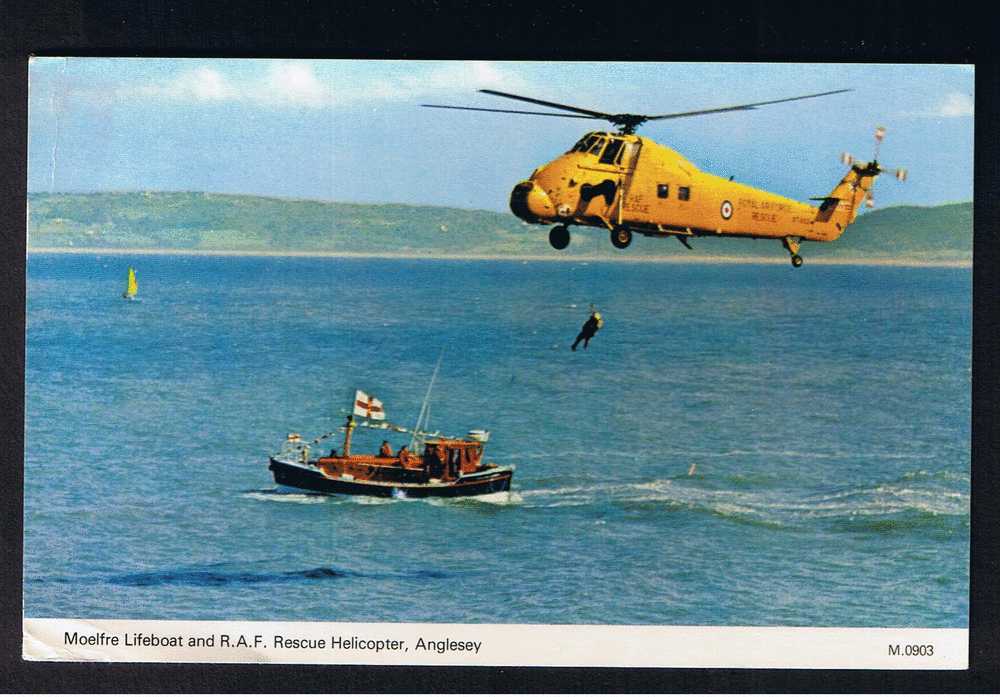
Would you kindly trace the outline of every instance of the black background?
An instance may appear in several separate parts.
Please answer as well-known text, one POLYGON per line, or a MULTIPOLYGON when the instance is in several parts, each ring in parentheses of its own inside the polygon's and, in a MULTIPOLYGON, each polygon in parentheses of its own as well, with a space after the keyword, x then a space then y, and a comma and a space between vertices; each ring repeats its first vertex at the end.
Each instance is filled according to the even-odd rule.
POLYGON ((392 3, 276 2, 180 2, 168 0, 102 2, 0 2, 0 300, 0 557, 3 571, 0 592, 0 690, 22 692, 725 692, 1000 692, 998 538, 1000 427, 997 362, 1000 358, 1000 335, 997 325, 997 109, 996 12, 937 2, 719 2, 591 3, 559 2, 396 2, 392 3), (21 661, 24 308, 27 134, 27 57, 33 55, 107 56, 605 60, 933 62, 976 63, 975 253, 974 258, 971 638, 970 671, 871 671, 357 667, 245 665, 44 663, 21 661))

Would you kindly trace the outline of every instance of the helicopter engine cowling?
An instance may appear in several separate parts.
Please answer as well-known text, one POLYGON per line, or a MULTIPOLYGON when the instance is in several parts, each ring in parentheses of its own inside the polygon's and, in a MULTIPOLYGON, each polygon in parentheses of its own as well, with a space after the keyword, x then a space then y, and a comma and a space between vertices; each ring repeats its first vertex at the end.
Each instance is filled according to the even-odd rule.
POLYGON ((555 215, 555 210, 551 200, 546 192, 533 181, 529 180, 521 182, 515 186, 511 194, 510 203, 510 208, 515 215, 526 222, 535 223, 553 219, 555 215))

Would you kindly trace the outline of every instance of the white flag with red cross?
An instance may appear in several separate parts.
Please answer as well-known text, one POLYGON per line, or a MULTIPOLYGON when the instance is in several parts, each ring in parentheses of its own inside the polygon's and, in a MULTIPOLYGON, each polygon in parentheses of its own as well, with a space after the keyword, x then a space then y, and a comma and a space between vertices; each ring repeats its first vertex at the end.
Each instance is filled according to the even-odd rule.
POLYGON ((386 416, 382 402, 369 394, 357 389, 354 403, 353 414, 373 420, 385 420, 386 416))

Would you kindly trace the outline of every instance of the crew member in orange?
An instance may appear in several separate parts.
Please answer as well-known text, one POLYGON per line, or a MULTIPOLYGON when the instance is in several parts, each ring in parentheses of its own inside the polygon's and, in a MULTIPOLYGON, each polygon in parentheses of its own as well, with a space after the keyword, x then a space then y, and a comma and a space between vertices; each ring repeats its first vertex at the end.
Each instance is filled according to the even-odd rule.
POLYGON ((390 444, 387 440, 383 440, 380 450, 379 455, 382 457, 392 457, 393 455, 390 444))
POLYGON ((408 466, 410 459, 410 453, 406 445, 403 445, 397 453, 397 457, 399 458, 400 466, 404 468, 408 466))

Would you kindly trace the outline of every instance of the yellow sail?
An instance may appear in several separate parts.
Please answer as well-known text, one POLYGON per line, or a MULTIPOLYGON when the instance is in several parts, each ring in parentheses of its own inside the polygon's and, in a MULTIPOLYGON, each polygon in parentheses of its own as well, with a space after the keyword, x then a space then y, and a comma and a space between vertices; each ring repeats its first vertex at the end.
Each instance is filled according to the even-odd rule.
POLYGON ((127 287, 123 297, 131 299, 137 294, 137 283, 135 271, 132 267, 129 267, 128 274, 127 287))

